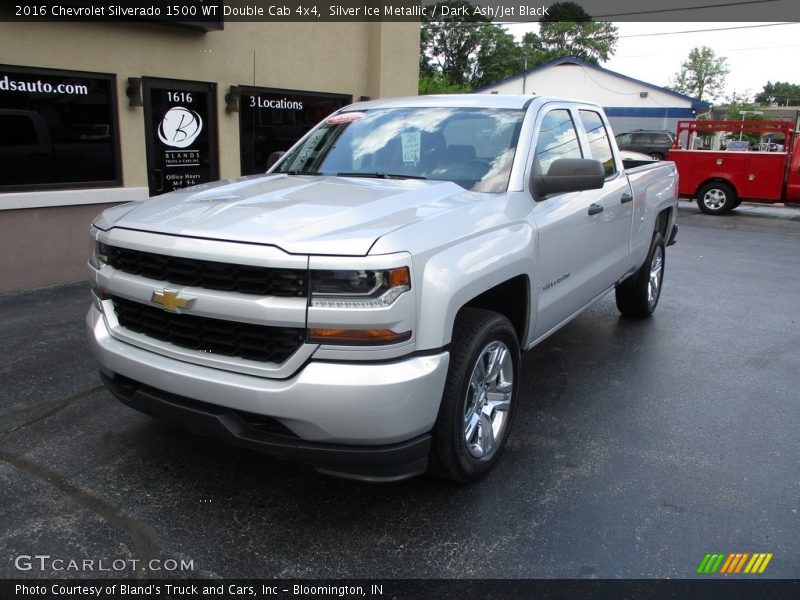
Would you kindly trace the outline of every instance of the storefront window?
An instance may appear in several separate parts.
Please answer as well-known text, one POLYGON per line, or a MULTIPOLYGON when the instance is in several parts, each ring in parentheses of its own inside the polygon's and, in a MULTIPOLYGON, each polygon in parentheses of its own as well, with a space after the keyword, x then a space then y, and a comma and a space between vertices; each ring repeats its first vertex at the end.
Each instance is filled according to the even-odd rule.
POLYGON ((243 87, 240 98, 240 131, 241 165, 243 175, 262 173, 266 171, 268 158, 271 153, 277 151, 286 151, 316 124, 340 108, 352 102, 351 97, 346 95, 243 87))
POLYGON ((115 77, 110 75, 0 65, 0 190, 121 186, 116 116, 115 77))

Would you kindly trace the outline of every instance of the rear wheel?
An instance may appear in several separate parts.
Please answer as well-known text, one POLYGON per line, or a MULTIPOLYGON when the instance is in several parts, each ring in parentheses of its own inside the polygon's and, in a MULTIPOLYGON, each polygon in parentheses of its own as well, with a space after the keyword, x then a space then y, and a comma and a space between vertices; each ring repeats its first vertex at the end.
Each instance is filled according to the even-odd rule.
POLYGON ((506 317, 491 311, 466 308, 459 313, 454 329, 447 380, 434 432, 434 439, 431 451, 430 470, 437 475, 460 482, 476 480, 486 474, 496 463, 506 443, 517 404, 520 352, 516 332, 506 317))
POLYGON ((659 300, 663 281, 665 261, 665 244, 661 233, 656 232, 653 237, 649 253, 645 262, 635 274, 618 286, 615 291, 618 310, 624 315, 643 318, 648 317, 654 312, 659 300))
POLYGON ((740 202, 734 189, 730 184, 723 182, 711 182, 702 186, 697 193, 697 200, 700 210, 707 214, 711 214, 715 215, 724 214, 734 209, 740 202))
POLYGON ((653 152, 648 155, 654 160, 659 161, 664 159, 664 157, 662 154, 653 152))

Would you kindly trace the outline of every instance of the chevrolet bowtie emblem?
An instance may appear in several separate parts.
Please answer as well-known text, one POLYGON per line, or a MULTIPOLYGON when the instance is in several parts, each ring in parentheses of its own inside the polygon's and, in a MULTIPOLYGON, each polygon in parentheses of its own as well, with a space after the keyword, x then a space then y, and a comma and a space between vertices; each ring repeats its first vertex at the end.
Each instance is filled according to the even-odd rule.
POLYGON ((151 301, 162 306, 163 309, 170 312, 177 312, 177 309, 189 309, 195 300, 194 298, 183 298, 179 297, 179 292, 168 290, 155 290, 151 297, 151 301))

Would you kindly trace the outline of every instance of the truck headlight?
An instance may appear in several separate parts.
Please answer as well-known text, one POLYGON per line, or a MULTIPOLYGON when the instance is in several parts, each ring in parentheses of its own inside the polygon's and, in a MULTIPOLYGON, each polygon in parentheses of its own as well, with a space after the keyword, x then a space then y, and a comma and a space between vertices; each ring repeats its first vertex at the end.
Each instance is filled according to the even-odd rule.
POLYGON ((103 243, 95 240, 89 262, 95 269, 99 269, 108 262, 108 247, 103 243))
POLYGON ((403 293, 411 289, 409 267, 400 267, 386 270, 311 270, 311 306, 326 308, 381 308, 389 306, 403 293))

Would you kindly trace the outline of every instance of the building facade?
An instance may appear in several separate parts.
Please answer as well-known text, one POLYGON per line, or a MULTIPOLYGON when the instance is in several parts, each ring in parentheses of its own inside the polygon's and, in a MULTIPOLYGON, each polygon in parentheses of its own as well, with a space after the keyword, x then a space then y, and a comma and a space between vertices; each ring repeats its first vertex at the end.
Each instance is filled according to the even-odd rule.
POLYGON ((664 130, 675 132, 678 120, 694 119, 697 115, 710 111, 711 105, 688 96, 599 67, 568 56, 528 70, 475 91, 479 93, 524 94, 549 95, 593 102, 603 107, 615 134, 631 132, 637 129, 664 130))
POLYGON ((286 149, 314 124, 338 108, 359 99, 417 94, 418 81, 419 23, 286 23, 226 22, 214 29, 151 23, 4 23, 0 23, 0 58, 0 293, 81 280, 90 248, 86 229, 94 216, 109 205, 141 199, 205 181, 263 172, 272 151, 286 149))

